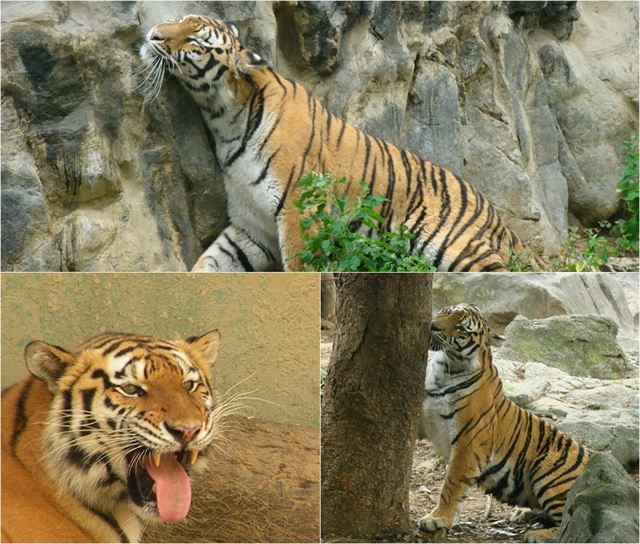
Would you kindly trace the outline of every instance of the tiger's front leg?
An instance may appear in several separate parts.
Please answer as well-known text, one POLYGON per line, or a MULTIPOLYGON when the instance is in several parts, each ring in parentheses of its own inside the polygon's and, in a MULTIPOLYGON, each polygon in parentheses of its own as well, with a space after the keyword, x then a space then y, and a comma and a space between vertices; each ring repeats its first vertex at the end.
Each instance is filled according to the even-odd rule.
POLYGON ((430 532, 443 528, 448 529, 454 524, 457 508, 465 493, 474 483, 478 473, 475 461, 470 449, 458 446, 457 450, 452 451, 449 463, 437 506, 432 512, 419 520, 420 529, 430 532))
POLYGON ((282 214, 277 220, 279 244, 281 252, 283 266, 285 271, 303 271, 303 263, 298 254, 304 249, 305 245, 300 232, 300 216, 294 206, 290 205, 285 207, 282 214))
POLYGON ((234 225, 230 225, 224 230, 199 258, 190 271, 195 272, 222 272, 245 271, 263 271, 276 269, 277 259, 269 249, 254 240, 242 229, 234 225))

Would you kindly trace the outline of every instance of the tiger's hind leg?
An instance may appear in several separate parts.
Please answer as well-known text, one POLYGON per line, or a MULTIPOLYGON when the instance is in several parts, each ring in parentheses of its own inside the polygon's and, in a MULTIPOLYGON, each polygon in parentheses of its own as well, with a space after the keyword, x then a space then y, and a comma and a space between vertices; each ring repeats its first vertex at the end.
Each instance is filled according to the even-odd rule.
POLYGON ((255 241, 242 229, 231 224, 225 229, 199 258, 190 271, 195 272, 210 272, 257 271, 274 270, 277 265, 276 257, 269 249, 255 241))

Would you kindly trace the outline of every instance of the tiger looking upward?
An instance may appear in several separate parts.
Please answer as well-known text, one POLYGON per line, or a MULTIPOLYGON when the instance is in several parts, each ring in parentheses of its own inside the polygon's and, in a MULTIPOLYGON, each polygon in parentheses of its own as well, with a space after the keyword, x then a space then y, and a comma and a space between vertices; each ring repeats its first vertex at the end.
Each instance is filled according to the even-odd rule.
MULTIPOLYGON (((500 378, 492 360, 488 325, 476 306, 459 304, 440 311, 431 323, 431 349, 437 351, 428 362, 425 384, 425 432, 436 449, 447 461, 447 471, 436 508, 419 521, 420 528, 429 531, 452 527, 457 509, 469 487, 476 484, 493 496, 508 503, 545 511, 557 525, 561 520, 568 492, 578 476, 582 473, 589 457, 586 449, 557 428, 518 406, 505 396, 500 378)), ((536 541, 552 537, 556 528, 528 531, 527 537, 536 541)))
POLYGON ((26 364, 33 375, 7 389, 2 396, 2 542, 136 542, 140 537, 145 524, 158 521, 176 522, 186 517, 191 503, 190 473, 203 467, 207 460, 198 454, 209 451, 219 431, 219 419, 224 409, 211 385, 210 371, 217 354, 220 335, 215 330, 196 338, 170 342, 143 336, 104 332, 71 351, 42 342, 31 342, 25 349, 26 364))
POLYGON ((155 95, 166 71, 175 76, 198 104, 213 141, 217 161, 223 170, 230 224, 196 262, 193 271, 217 271, 285 269, 296 270, 302 268, 298 254, 304 247, 296 208, 297 182, 309 171, 330 173, 336 178, 347 177, 346 194, 355 195, 362 179, 373 193, 387 198, 381 209, 385 227, 394 230, 403 224, 415 236, 410 243, 410 252, 424 255, 429 262, 442 271, 503 271, 510 256, 522 252, 523 242, 505 224, 485 197, 456 175, 401 148, 363 132, 330 113, 301 86, 279 75, 259 56, 242 46, 237 26, 203 16, 189 15, 154 27, 149 31, 141 51, 155 95))

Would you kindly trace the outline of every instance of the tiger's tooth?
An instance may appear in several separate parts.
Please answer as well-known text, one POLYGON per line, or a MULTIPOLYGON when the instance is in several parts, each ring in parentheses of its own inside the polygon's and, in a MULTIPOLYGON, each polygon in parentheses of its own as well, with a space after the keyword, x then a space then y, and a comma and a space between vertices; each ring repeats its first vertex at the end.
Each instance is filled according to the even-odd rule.
POLYGON ((154 482, 152 486, 152 491, 155 495, 157 488, 157 484, 154 482))
POLYGON ((157 452, 152 452, 151 455, 152 461, 155 466, 158 467, 160 466, 160 454, 157 452))
POLYGON ((199 451, 194 449, 195 450, 190 450, 189 454, 190 458, 190 464, 192 464, 193 465, 196 461, 198 457, 199 451))

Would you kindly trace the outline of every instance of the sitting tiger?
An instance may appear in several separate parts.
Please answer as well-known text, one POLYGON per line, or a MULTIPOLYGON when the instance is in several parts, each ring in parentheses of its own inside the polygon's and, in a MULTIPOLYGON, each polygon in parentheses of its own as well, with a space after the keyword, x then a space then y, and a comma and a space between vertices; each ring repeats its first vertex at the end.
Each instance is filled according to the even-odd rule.
POLYGON ((217 354, 220 336, 215 330, 187 340, 167 341, 127 334, 102 333, 71 351, 42 342, 31 342, 25 348, 25 361, 32 375, 8 389, 2 396, 2 540, 21 542, 134 542, 139 540, 145 524, 160 520, 170 522, 182 520, 188 513, 191 500, 190 472, 206 464, 205 456, 218 432, 219 398, 211 386, 210 371, 217 354))
POLYGON ((229 225, 195 263, 193 271, 244 271, 278 269, 297 270, 303 268, 298 254, 304 249, 295 202, 300 192, 296 183, 310 171, 330 173, 337 179, 344 177, 349 180, 344 189, 348 195, 358 194, 360 180, 366 182, 372 194, 386 197, 380 213, 384 219, 384 228, 394 230, 403 225, 414 235, 410 242, 410 252, 422 255, 440 271, 503 271, 510 256, 523 252, 523 242, 506 225, 485 197, 456 175, 401 148, 363 132, 330 113, 301 86, 278 74, 259 56, 242 46, 237 26, 202 16, 190 15, 153 27, 148 33, 140 54, 148 69, 147 80, 151 82, 151 94, 156 97, 165 72, 174 75, 199 106, 212 140, 216 158, 222 170, 228 201, 229 225))
MULTIPOLYGON (((497 369, 493 366, 488 325, 477 307, 469 304, 459 304, 440 311, 431 323, 431 348, 437 352, 428 362, 425 385, 426 395, 424 403, 425 430, 437 451, 448 461, 445 479, 436 508, 419 521, 420 528, 429 531, 452 527, 456 510, 468 488, 475 484, 502 501, 546 512, 556 523, 560 522, 568 492, 576 478, 582 473, 589 456, 585 448, 550 424, 520 407, 505 397, 497 369)), ((527 539, 544 541, 554 535, 556 528, 528 531, 527 539)))

